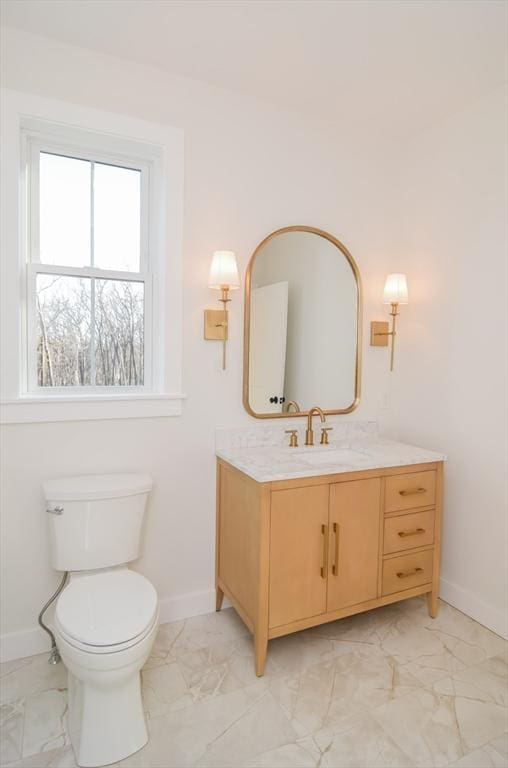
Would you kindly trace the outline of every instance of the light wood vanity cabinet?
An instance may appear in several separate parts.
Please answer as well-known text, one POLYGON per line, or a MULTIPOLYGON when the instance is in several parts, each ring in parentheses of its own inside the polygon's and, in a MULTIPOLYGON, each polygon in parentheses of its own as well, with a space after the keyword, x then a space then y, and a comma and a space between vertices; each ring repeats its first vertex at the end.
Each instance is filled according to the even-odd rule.
POLYGON ((259 483, 222 460, 218 460, 217 493, 217 548, 216 567, 217 611, 225 593, 255 637, 256 674, 263 674, 269 639, 427 592, 430 614, 436 615, 438 591, 442 493, 442 462, 263 483, 259 483))

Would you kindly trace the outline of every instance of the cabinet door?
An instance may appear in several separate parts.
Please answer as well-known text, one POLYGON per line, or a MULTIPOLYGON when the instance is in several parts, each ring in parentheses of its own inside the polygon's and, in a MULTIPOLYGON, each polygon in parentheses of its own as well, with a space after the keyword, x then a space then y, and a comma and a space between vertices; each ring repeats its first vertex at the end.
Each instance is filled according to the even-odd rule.
POLYGON ((330 489, 330 548, 327 610, 331 611, 377 598, 380 513, 380 492, 381 482, 379 478, 333 484, 330 489))
POLYGON ((327 565, 329 486, 322 485, 271 492, 270 572, 269 627, 276 627, 290 622, 324 613, 326 609, 327 565))

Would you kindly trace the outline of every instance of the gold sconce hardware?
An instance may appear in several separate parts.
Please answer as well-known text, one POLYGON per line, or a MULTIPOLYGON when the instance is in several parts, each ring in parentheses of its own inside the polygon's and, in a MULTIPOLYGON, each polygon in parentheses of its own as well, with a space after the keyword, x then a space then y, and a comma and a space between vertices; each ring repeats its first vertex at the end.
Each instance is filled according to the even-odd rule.
POLYGON ((333 430, 333 427, 323 427, 321 430, 321 435, 320 444, 323 445, 328 445, 329 443, 329 439, 328 432, 333 430))
POLYGON ((226 345, 228 338, 228 321, 227 303, 231 301, 228 291, 238 289, 240 285, 235 253, 231 251, 216 251, 213 255, 208 286, 213 289, 220 290, 221 294, 219 300, 223 305, 223 310, 205 310, 204 336, 206 340, 220 340, 223 344, 222 369, 226 369, 226 345))
POLYGON ((321 576, 323 579, 327 579, 328 563, 328 551, 329 545, 328 536, 329 530, 328 525, 322 524, 321 527, 321 532, 323 536, 323 557, 322 566, 320 570, 321 576))
POLYGON ((420 487, 412 489, 402 490, 399 491, 399 495, 404 496, 402 497, 413 495, 418 495, 426 492, 426 489, 421 487, 420 487))
POLYGON ((392 323, 391 330, 389 330, 389 323, 385 321, 372 321, 370 342, 371 346, 388 346, 389 337, 391 337, 390 371, 393 371, 394 363, 394 351, 396 331, 396 318, 399 313, 399 305, 405 305, 409 302, 406 275, 399 273, 389 274, 386 280, 383 295, 383 303, 391 305, 390 315, 392 318, 392 323))
POLYGON ((207 340, 216 340, 223 341, 225 336, 227 341, 228 335, 228 312, 226 315, 226 322, 224 322, 224 311, 219 309, 218 310, 206 309, 204 313, 205 326, 204 327, 204 338, 207 340))
POLYGON ((403 579, 417 574, 423 572, 423 568, 419 567, 417 567, 413 569, 412 570, 403 572, 399 572, 396 574, 398 578, 403 579))
POLYGON ((370 346, 381 346, 386 347, 389 343, 389 321, 371 321, 371 326, 370 346))
POLYGON ((333 530, 335 537, 335 561, 332 567, 332 574, 336 576, 338 575, 339 551, 339 538, 340 526, 334 522, 333 525, 333 530))
POLYGON ((286 409, 286 413, 290 413, 290 408, 293 407, 295 413, 300 413, 301 411, 299 404, 294 400, 290 400, 287 404, 286 409))
POLYGON ((286 434, 290 434, 290 438, 289 447, 294 448, 298 447, 298 432, 295 428, 290 430, 285 430, 286 434))
POLYGON ((399 531, 398 534, 399 537, 407 537, 415 535, 419 535, 425 533, 425 529, 421 528, 417 528, 413 530, 403 531, 399 531))
POLYGON ((314 414, 319 414, 321 422, 325 423, 326 419, 324 414, 321 408, 317 407, 314 407, 309 410, 307 420, 307 424, 305 444, 307 446, 314 446, 314 436, 312 426, 312 418, 314 414))

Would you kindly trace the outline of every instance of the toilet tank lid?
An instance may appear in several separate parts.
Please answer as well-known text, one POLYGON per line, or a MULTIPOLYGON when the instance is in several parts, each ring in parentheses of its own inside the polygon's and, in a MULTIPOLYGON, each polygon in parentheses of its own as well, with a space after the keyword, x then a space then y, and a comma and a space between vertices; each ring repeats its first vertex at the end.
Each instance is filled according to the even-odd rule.
POLYGON ((117 498, 149 492, 152 487, 152 479, 146 474, 132 474, 111 474, 65 477, 47 481, 42 484, 46 500, 56 501, 75 500, 95 500, 117 498))

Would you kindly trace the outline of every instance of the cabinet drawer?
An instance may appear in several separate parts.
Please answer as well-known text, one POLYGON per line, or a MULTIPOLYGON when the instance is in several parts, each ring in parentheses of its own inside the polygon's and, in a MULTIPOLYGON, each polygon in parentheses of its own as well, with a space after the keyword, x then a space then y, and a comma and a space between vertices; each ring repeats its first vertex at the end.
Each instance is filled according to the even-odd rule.
POLYGON ((402 555, 403 556, 392 558, 384 561, 383 566, 382 595, 387 595, 432 582, 433 549, 428 551, 402 555))
POLYGON ((424 471, 386 477, 385 494, 385 512, 389 512, 402 510, 425 506, 433 506, 435 502, 435 484, 436 480, 435 471, 424 471))
POLYGON ((433 509, 428 511, 416 512, 394 517, 385 518, 384 523, 384 534, 383 553, 387 554, 432 544, 434 540, 434 520, 435 514, 433 509))

